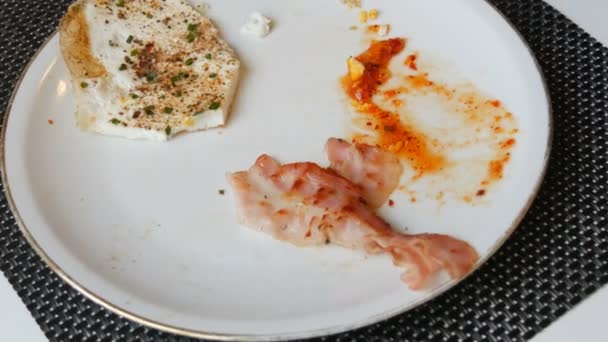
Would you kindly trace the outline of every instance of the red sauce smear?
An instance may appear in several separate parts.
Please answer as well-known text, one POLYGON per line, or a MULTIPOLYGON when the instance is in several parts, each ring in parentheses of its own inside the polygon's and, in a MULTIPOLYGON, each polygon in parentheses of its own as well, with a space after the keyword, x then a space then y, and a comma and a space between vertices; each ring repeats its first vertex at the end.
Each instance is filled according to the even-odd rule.
MULTIPOLYGON (((404 124, 401 120, 399 114, 384 110, 374 103, 372 99, 379 92, 379 87, 388 81, 391 76, 388 66, 391 60, 405 48, 405 40, 401 38, 396 38, 372 42, 370 47, 355 59, 365 67, 363 74, 354 81, 349 74, 342 78, 342 84, 346 93, 352 100, 357 111, 370 117, 370 121, 373 121, 377 136, 377 146, 392 152, 410 162, 411 166, 417 171, 418 175, 441 170, 446 162, 446 158, 431 150, 429 140, 425 135, 409 125, 404 124)), ((390 93, 384 95, 390 98, 394 95, 390 93)))
POLYGON ((412 70, 416 71, 418 70, 417 61, 417 54, 412 54, 408 56, 407 57, 404 63, 407 66, 412 70))

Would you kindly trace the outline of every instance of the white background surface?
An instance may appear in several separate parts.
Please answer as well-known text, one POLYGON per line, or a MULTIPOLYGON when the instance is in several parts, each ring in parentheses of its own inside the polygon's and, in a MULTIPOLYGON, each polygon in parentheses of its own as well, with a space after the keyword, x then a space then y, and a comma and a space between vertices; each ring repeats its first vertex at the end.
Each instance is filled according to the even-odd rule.
MULTIPOLYGON (((582 341, 600 341, 605 340, 604 336, 606 328, 602 324, 608 302, 608 288, 604 288, 571 311, 540 334, 534 338, 534 342, 564 342, 577 340, 582 341)), ((19 298, 4 277, 0 277, 0 333, 2 340, 11 341, 45 341, 44 335, 19 298)), ((603 19, 608 12, 608 1, 602 0, 545 0, 559 9, 603 43, 608 46, 608 26, 603 19)))

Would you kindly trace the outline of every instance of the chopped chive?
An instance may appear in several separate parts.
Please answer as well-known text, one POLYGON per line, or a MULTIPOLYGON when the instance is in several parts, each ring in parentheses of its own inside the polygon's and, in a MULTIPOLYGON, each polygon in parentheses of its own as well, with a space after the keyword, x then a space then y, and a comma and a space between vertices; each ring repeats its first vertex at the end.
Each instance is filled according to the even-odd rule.
POLYGON ((135 56, 139 55, 139 50, 135 49, 131 50, 130 54, 131 56, 135 56))
POLYGON ((124 7, 125 5, 125 4, 124 0, 118 0, 116 3, 117 6, 120 7, 124 7))
POLYGON ((130 94, 130 96, 132 99, 136 99, 140 97, 136 94, 130 94))
POLYGON ((158 76, 159 75, 155 72, 151 71, 146 74, 146 78, 147 82, 152 83, 156 81, 158 76))
POLYGON ((80 85, 81 89, 82 87, 83 89, 88 87, 89 86, 87 82, 81 82, 80 85))
POLYGON ((126 70, 127 69, 127 65, 123 63, 123 64, 120 65, 119 70, 122 71, 126 70))
POLYGON ((184 74, 180 72, 180 73, 177 74, 170 79, 173 84, 174 84, 180 81, 184 78, 184 74))
POLYGON ((147 12, 146 17, 150 19, 153 18, 153 15, 149 13, 148 14, 147 12))
POLYGON ((165 129, 165 131, 166 135, 170 135, 171 133, 171 127, 169 126, 168 125, 165 129))
POLYGON ((110 121, 112 124, 117 125, 121 123, 121 121, 120 120, 116 118, 112 118, 110 121))
POLYGON ((188 42, 192 42, 196 39, 196 35, 192 32, 191 32, 187 35, 186 39, 188 42))
POLYGON ((213 102, 209 105, 209 110, 215 110, 219 108, 220 106, 220 102, 215 101, 213 102))
POLYGON ((164 113, 167 114, 171 114, 173 112, 173 108, 171 107, 165 107, 163 110, 164 113))
POLYGON ((217 77, 217 73, 211 73, 209 76, 209 78, 216 78, 217 77))
POLYGON ((207 58, 205 59, 211 59, 212 57, 211 53, 207 53, 205 57, 207 58))
POLYGON ((108 41, 110 47, 114 47, 118 46, 118 44, 111 40, 108 41))
POLYGON ((194 60, 192 58, 188 58, 185 62, 185 65, 189 66, 193 64, 194 60))
POLYGON ((126 42, 130 44, 131 43, 133 42, 134 38, 132 35, 129 35, 126 41, 126 42))
POLYGON ((163 95, 159 96, 159 99, 165 99, 166 97, 166 95, 163 95))
POLYGON ((188 26, 188 30, 189 32, 193 32, 197 31, 198 27, 198 24, 189 24, 188 26))
POLYGON ((181 97, 183 94, 181 90, 178 90, 175 94, 176 97, 181 97))
POLYGON ((149 105, 149 106, 144 107, 144 112, 148 115, 153 115, 154 113, 154 107, 153 105, 149 105))

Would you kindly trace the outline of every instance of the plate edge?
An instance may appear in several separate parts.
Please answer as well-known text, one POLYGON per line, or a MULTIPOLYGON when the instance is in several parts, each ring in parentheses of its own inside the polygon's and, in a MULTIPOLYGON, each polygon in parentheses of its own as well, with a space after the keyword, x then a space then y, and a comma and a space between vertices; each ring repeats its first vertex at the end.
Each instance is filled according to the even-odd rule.
POLYGON ((444 293, 472 275, 497 252, 514 232, 526 215, 537 196, 545 177, 552 148, 554 128, 554 121, 552 104, 546 78, 538 60, 531 47, 509 19, 488 0, 482 0, 504 20, 526 48, 541 79, 548 113, 548 135, 546 143, 546 149, 541 173, 538 177, 526 203, 522 208, 510 227, 496 243, 484 258, 479 261, 474 269, 466 276, 456 281, 452 281, 435 290, 427 297, 397 310, 385 312, 370 317, 363 321, 347 325, 343 325, 316 330, 280 334, 260 335, 215 333, 182 328, 159 322, 136 314, 109 302, 71 278, 68 274, 47 255, 27 229, 14 203, 8 182, 5 159, 5 140, 8 120, 11 113, 14 99, 28 70, 39 55, 53 38, 59 33, 57 29, 49 36, 32 57, 21 72, 10 97, 3 117, 0 141, 0 173, 6 199, 9 207, 22 234, 35 252, 50 269, 73 288, 90 300, 116 314, 142 325, 162 331, 184 336, 222 341, 274 341, 288 339, 310 338, 334 334, 367 326, 390 318, 403 313, 432 300, 444 293))

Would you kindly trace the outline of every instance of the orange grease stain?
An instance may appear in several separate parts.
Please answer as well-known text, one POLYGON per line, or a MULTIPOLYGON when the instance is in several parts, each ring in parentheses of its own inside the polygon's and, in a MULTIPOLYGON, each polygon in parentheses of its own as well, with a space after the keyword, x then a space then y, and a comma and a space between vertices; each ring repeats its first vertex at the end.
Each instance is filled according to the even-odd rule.
MULTIPOLYGON (((486 114, 493 111, 501 110, 502 104, 499 100, 485 100, 479 95, 475 93, 468 93, 461 95, 458 99, 458 103, 464 107, 464 111, 468 116, 469 120, 481 122, 486 114)), ((492 182, 500 180, 504 177, 504 171, 506 164, 511 160, 510 150, 515 146, 516 142, 515 138, 510 138, 501 142, 498 146, 498 157, 494 160, 489 161, 488 166, 488 176, 481 184, 485 186, 492 182)), ((448 100, 452 100, 456 91, 445 86, 433 82, 428 79, 428 73, 420 73, 416 75, 405 76, 405 80, 410 88, 420 92, 428 91, 444 97, 448 100)), ((512 120, 513 114, 505 111, 504 116, 498 115, 494 116, 490 127, 495 134, 504 134, 505 130, 501 123, 505 120, 512 120)), ((514 134, 519 131, 514 128, 509 134, 514 134)), ((465 197, 465 202, 470 197, 465 197)), ((408 91, 406 89, 401 91, 408 91)))
MULTIPOLYGON (((474 197, 481 197, 486 195, 491 184, 502 179, 505 174, 505 168, 511 159, 511 151, 516 144, 514 135, 520 131, 512 126, 515 124, 513 114, 507 111, 500 100, 489 98, 481 94, 472 86, 454 87, 431 80, 428 72, 420 71, 412 75, 394 77, 388 67, 392 59, 405 49, 406 39, 397 38, 379 41, 373 41, 367 50, 354 58, 363 65, 363 74, 354 78, 350 73, 342 78, 342 85, 355 110, 364 116, 363 124, 375 132, 371 134, 354 135, 353 142, 373 143, 398 156, 412 167, 416 173, 414 180, 425 175, 446 171, 455 166, 447 157, 447 150, 455 147, 446 142, 429 136, 401 117, 399 110, 408 103, 399 95, 436 95, 454 115, 460 115, 464 123, 470 128, 471 139, 465 141, 464 145, 476 143, 475 135, 490 134, 493 155, 484 160, 484 175, 477 180, 474 188, 470 188, 458 197, 471 204, 474 197), (395 88, 379 90, 390 80, 402 81, 395 88), (376 95, 380 95, 380 104, 376 104, 373 100, 376 95), (381 107, 382 100, 391 105, 385 109, 381 107)), ((404 64, 412 70, 418 71, 418 56, 415 52, 405 59, 404 64)), ((442 201, 445 193, 441 191, 436 194, 436 200, 442 201)), ((416 198, 412 195, 411 202, 416 202, 416 198)))
POLYGON ((497 108, 499 108, 501 106, 501 102, 498 100, 493 100, 489 102, 491 105, 497 108))
MULTIPOLYGON (((376 142, 378 146, 394 153, 408 161, 417 172, 419 176, 441 170, 446 162, 446 158, 436 153, 430 149, 431 142, 424 134, 418 131, 413 127, 402 122, 399 114, 383 110, 371 100, 378 91, 379 87, 388 81, 391 76, 388 66, 393 57, 400 53, 405 47, 405 40, 400 38, 379 41, 374 41, 368 49, 355 58, 364 65, 365 71, 360 78, 353 81, 349 75, 342 77, 342 85, 347 95, 352 99, 353 105, 357 111, 372 118, 376 125, 376 142)), ((431 81, 425 80, 419 83, 423 86, 433 85, 431 81)), ((397 95, 389 92, 388 97, 397 95)))

